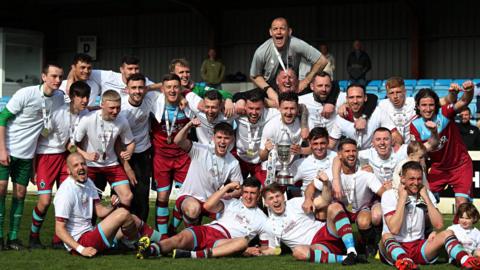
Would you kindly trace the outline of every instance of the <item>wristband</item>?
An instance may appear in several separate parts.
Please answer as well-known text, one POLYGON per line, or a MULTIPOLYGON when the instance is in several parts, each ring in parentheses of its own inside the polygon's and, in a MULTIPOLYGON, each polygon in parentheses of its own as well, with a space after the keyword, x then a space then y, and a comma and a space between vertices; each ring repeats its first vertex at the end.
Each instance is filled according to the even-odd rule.
POLYGON ((270 88, 272 87, 269 85, 265 86, 263 89, 265 92, 270 88))
POLYGON ((85 247, 81 245, 78 245, 76 249, 75 248, 76 252, 79 252, 77 253, 82 254, 83 250, 84 252, 85 247))

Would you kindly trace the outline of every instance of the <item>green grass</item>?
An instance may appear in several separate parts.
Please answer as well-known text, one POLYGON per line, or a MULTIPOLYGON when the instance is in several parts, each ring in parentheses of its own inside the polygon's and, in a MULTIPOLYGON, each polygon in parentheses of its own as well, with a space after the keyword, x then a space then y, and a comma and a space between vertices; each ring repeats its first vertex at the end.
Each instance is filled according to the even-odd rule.
MULTIPOLYGON (((0 269, 75 269, 106 269, 110 270, 127 269, 151 269, 162 270, 173 269, 177 270, 186 269, 216 269, 227 270, 234 269, 257 270, 269 270, 292 269, 298 270, 305 269, 336 269, 343 266, 338 264, 328 265, 317 265, 305 262, 295 261, 290 254, 273 257, 239 258, 241 257, 201 260, 192 260, 186 259, 180 260, 176 260, 169 258, 164 258, 141 260, 137 260, 133 254, 111 255, 100 256, 92 259, 87 259, 77 256, 73 256, 65 251, 47 249, 45 250, 38 250, 17 252, 15 251, 4 251, 0 252, 0 269)), ((22 222, 20 237, 24 244, 28 244, 28 236, 31 223, 31 213, 35 204, 36 196, 28 196, 26 201, 24 215, 22 222)), ((53 206, 48 213, 41 232, 41 239, 44 244, 49 244, 51 240, 53 232, 53 206)), ((371 270, 380 269, 392 269, 376 260, 370 259, 370 264, 366 265, 358 265, 347 268, 349 269, 367 269, 371 270)), ((440 264, 427 267, 430 269, 456 269, 452 265, 440 264)), ((8 211, 11 196, 7 196, 7 215, 5 224, 8 225, 8 211)), ((153 223, 153 211, 150 211, 149 225, 153 223)), ((451 216, 445 216, 446 224, 451 224, 451 216)), ((8 229, 7 225, 4 229, 8 229)))

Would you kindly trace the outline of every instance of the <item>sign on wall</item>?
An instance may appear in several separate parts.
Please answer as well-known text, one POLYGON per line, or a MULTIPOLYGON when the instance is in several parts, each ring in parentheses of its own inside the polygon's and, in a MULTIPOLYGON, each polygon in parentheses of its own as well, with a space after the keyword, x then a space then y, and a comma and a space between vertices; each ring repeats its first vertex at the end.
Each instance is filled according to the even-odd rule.
POLYGON ((96 49, 97 43, 97 37, 95 36, 78 36, 77 41, 77 53, 83 53, 87 54, 91 56, 93 60, 96 60, 96 53, 97 47, 96 49))

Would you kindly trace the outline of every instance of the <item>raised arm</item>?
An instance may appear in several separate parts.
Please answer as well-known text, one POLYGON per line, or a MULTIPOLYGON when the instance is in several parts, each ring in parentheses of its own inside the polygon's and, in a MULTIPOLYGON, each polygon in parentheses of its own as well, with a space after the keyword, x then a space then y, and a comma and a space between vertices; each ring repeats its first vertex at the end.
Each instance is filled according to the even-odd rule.
POLYGON ((319 71, 324 69, 325 67, 329 62, 327 58, 325 56, 321 55, 319 59, 315 62, 311 68, 311 70, 306 75, 304 79, 299 82, 299 90, 301 91, 305 89, 312 80, 315 74, 319 71))
POLYGON ((439 135, 437 130, 437 126, 435 122, 431 121, 427 121, 426 123, 425 121, 425 126, 430 130, 431 134, 431 135, 428 140, 424 143, 424 147, 425 146, 427 151, 430 152, 436 149, 439 144, 440 140, 439 139, 439 135))
POLYGON ((472 81, 464 81, 462 85, 463 90, 464 94, 462 96, 454 105, 455 112, 458 113, 465 108, 466 108, 473 98, 473 95, 474 85, 472 81))
POLYGON ((405 206, 408 195, 404 185, 401 182, 398 189, 398 198, 396 208, 394 213, 390 215, 389 213, 383 213, 385 216, 385 221, 387 225, 390 232, 395 235, 400 233, 401 228, 404 220, 405 206))
POLYGON ((174 139, 174 143, 178 145, 181 149, 187 152, 191 150, 192 143, 188 138, 188 134, 191 128, 200 126, 200 120, 196 118, 194 118, 181 129, 177 134, 174 139))
POLYGON ((241 186, 238 182, 231 182, 220 189, 210 196, 204 205, 205 210, 206 210, 213 213, 218 213, 224 210, 224 204, 221 200, 225 195, 225 194, 229 193, 233 190, 240 190, 241 186))

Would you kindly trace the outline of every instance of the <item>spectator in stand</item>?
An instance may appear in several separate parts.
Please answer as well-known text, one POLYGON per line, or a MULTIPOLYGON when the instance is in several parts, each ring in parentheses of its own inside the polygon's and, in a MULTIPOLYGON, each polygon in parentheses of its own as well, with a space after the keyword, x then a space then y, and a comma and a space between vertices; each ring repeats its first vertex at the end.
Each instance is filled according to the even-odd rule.
POLYGON ((369 55, 363 50, 361 42, 359 40, 355 40, 353 44, 353 51, 349 54, 347 62, 347 71, 349 75, 351 82, 359 84, 366 85, 366 74, 371 68, 371 63, 369 55))
POLYGON ((216 58, 217 54, 215 49, 211 48, 208 52, 208 58, 203 61, 201 68, 201 72, 202 80, 206 82, 207 86, 217 89, 221 89, 221 82, 223 81, 225 73, 225 65, 216 58))
POLYGON ((334 56, 330 53, 326 44, 325 43, 321 43, 319 47, 321 54, 325 56, 329 62, 323 71, 327 72, 330 76, 332 80, 334 80, 335 64, 335 60, 334 56))
POLYGON ((464 142, 468 150, 480 150, 480 132, 479 128, 475 126, 470 123, 471 117, 472 119, 471 110, 467 107, 462 110, 458 114, 460 118, 460 123, 456 123, 461 135, 464 142))

